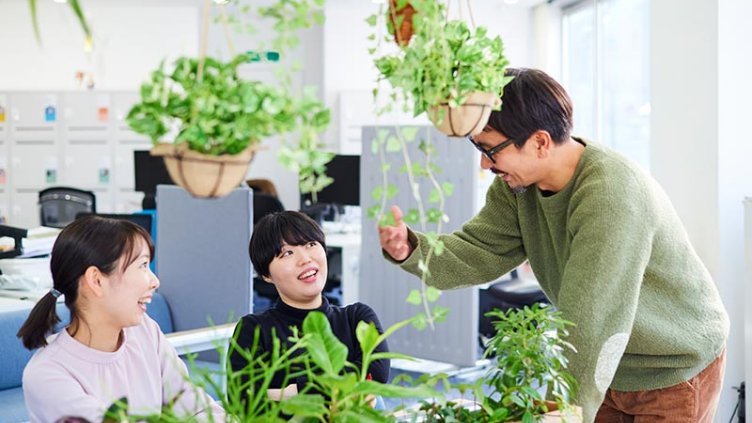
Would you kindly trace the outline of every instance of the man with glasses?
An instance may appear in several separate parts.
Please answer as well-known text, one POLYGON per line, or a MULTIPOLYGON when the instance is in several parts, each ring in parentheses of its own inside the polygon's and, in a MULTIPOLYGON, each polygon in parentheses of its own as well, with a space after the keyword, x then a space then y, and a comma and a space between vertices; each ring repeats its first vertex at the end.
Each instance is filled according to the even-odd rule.
MULTIPOLYGON (((574 326, 568 339, 578 351, 569 355, 570 370, 580 384, 576 400, 583 408, 585 422, 654 421, 713 422, 724 373, 726 340, 729 328, 728 317, 711 276, 695 252, 670 201, 655 180, 630 161, 603 146, 572 136, 572 105, 569 96, 557 82, 540 70, 510 69, 513 80, 504 88, 502 111, 493 112, 483 132, 467 139, 481 152, 480 166, 498 176, 488 191, 484 208, 457 232, 440 236, 446 248, 442 255, 431 257, 429 284, 444 289, 489 282, 528 260, 547 297, 574 326)), ((420 274, 418 263, 423 262, 429 246, 424 236, 405 227, 399 207, 392 207, 396 225, 378 228, 384 255, 410 273, 420 274)))

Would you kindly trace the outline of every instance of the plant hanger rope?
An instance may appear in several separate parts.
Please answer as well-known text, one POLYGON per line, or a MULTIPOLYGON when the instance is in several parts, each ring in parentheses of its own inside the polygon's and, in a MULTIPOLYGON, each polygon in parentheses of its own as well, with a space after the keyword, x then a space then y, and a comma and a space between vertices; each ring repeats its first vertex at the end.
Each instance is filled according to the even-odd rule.
MULTIPOLYGON (((472 29, 476 29, 476 26, 471 6, 471 0, 466 0, 467 10, 471 27, 472 29)), ((456 0, 458 12, 458 20, 464 20, 463 16, 462 5, 462 0, 456 0)), ((445 22, 449 21, 450 10, 452 1, 451 0, 447 2, 445 18, 445 22)))

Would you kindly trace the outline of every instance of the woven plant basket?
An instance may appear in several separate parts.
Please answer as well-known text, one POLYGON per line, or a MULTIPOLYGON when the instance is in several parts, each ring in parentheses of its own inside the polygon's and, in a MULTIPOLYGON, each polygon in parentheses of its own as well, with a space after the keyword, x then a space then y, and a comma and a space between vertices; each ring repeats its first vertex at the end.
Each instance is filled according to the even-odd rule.
POLYGON ((449 107, 448 103, 443 103, 438 106, 430 108, 428 112, 430 119, 441 132, 449 136, 458 137, 464 137, 478 134, 482 131, 488 121, 492 109, 500 104, 500 100, 499 95, 493 93, 475 92, 469 95, 467 101, 461 106, 454 108, 449 107))
POLYGON ((413 23, 413 17, 415 10, 409 2, 402 8, 398 10, 397 7, 397 0, 390 0, 389 13, 389 18, 394 29, 394 38, 396 43, 401 46, 406 46, 409 42, 414 32, 413 23))
POLYGON ((207 155, 189 150, 185 144, 177 144, 163 143, 153 147, 150 151, 151 156, 162 156, 168 172, 172 180, 195 197, 205 198, 226 196, 230 191, 239 186, 245 179, 248 167, 255 154, 257 146, 250 146, 237 155, 223 155, 219 156, 207 155))

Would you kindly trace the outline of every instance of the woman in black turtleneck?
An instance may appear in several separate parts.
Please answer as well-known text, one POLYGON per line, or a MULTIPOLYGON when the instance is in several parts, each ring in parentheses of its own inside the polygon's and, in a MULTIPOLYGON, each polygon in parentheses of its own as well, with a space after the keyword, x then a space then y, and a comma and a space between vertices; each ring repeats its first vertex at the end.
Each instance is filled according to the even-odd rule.
MULTIPOLYGON (((271 351, 274 331, 283 344, 289 346, 288 337, 292 335, 291 326, 302 330, 302 322, 310 311, 321 311, 326 315, 337 338, 348 347, 348 361, 359 366, 362 361, 362 354, 354 331, 360 321, 373 322, 381 334, 384 332, 374 311, 366 304, 356 303, 343 307, 330 305, 322 293, 327 277, 328 269, 324 235, 317 223, 304 214, 294 211, 284 211, 266 216, 255 225, 249 248, 251 260, 257 274, 265 281, 274 285, 279 294, 279 299, 272 308, 259 314, 250 314, 243 317, 236 327, 235 336, 239 347, 251 350, 255 329, 260 326, 260 337, 256 355, 271 351)), ((277 373, 269 387, 268 394, 275 399, 294 395, 304 387, 307 381, 302 377, 283 387, 284 373, 277 373)), ((377 360, 370 365, 368 378, 384 383, 388 381, 390 365, 389 360, 377 360)), ((233 371, 238 371, 249 363, 236 352, 230 355, 230 363, 233 371)), ((387 352, 389 347, 385 341, 376 348, 375 352, 387 352)))

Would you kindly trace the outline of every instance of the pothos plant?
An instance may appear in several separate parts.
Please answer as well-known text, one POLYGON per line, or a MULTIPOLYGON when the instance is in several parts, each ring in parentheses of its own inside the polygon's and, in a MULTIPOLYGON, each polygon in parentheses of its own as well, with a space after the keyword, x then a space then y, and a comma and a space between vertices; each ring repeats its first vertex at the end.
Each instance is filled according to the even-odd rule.
MULTIPOLYGON (((224 61, 206 56, 206 39, 208 32, 209 6, 205 10, 201 38, 201 50, 198 57, 181 57, 168 69, 163 62, 140 88, 141 99, 128 113, 127 122, 135 132, 149 136, 157 146, 168 133, 177 133, 171 141, 192 151, 213 156, 236 155, 259 144, 266 138, 296 131, 297 143, 291 143, 284 137, 280 157, 281 163, 291 170, 299 173, 301 192, 315 192, 332 182, 325 174, 325 166, 334 154, 322 151, 318 133, 325 131, 330 119, 330 112, 316 97, 315 92, 307 88, 301 97, 293 95, 290 83, 289 69, 279 66, 280 86, 274 86, 257 81, 244 80, 238 76, 238 67, 251 61, 253 53, 235 54, 229 31, 225 31, 232 59, 224 61)), ((272 6, 252 10, 255 16, 272 20, 276 35, 271 45, 281 54, 297 45, 298 39, 294 32, 321 22, 323 0, 277 0, 272 6)), ((221 1, 219 21, 227 29, 232 23, 225 13, 221 1)), ((246 5, 241 9, 251 13, 250 6, 246 5)))
MULTIPOLYGON (((401 45, 394 53, 382 54, 379 46, 381 42, 388 42, 392 37, 373 37, 378 44, 372 51, 380 80, 385 80, 396 90, 394 95, 412 106, 412 111, 415 116, 431 111, 441 104, 446 104, 451 108, 462 106, 471 94, 477 92, 490 93, 498 98, 504 85, 512 79, 504 75, 508 61, 504 54, 503 42, 499 36, 491 37, 485 27, 479 26, 473 29, 463 19, 448 19, 446 8, 439 0, 396 0, 396 9, 402 9, 408 2, 416 12, 412 15, 414 34, 408 43, 401 45)), ((394 29, 390 19, 383 19, 383 12, 368 19, 374 27, 384 20, 389 31, 393 33, 394 29)), ((429 116, 434 120, 441 121, 445 116, 429 116)), ((494 108, 498 110, 501 105, 497 103, 494 108)))

